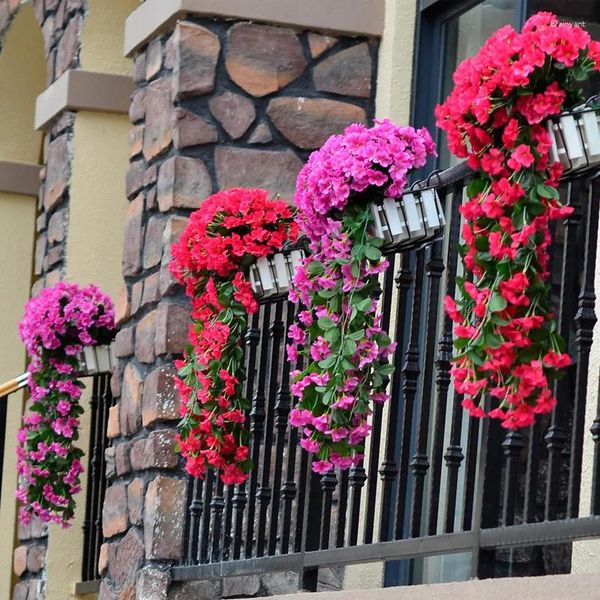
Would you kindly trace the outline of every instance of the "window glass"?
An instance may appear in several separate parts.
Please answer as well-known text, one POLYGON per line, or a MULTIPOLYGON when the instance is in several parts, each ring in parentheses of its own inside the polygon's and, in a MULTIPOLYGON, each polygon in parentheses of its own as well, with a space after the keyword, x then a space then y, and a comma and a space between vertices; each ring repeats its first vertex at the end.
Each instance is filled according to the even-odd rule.
MULTIPOLYGON (((459 16, 446 22, 443 58, 443 77, 441 101, 447 97, 453 87, 452 76, 456 68, 463 60, 476 54, 483 44, 496 30, 505 25, 514 23, 517 0, 485 0, 459 16)), ((443 139, 439 149, 440 159, 440 167, 444 168, 455 163, 456 159, 449 154, 444 140, 443 139)))

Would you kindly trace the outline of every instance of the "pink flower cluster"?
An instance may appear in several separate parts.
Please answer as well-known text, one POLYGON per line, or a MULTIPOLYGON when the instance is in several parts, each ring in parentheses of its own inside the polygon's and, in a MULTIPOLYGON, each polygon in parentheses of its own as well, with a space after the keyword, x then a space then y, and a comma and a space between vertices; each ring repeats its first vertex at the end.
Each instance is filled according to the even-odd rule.
POLYGON ((455 324, 454 330, 456 353, 452 374, 456 390, 464 396, 463 404, 473 416, 499 418, 505 428, 514 429, 531 425, 537 414, 551 413, 556 403, 552 386, 560 371, 572 363, 564 341, 557 332, 546 282, 549 273, 551 222, 571 215, 574 208, 561 204, 557 183, 562 171, 560 163, 550 163, 551 141, 544 120, 581 101, 580 83, 600 71, 600 46, 580 27, 561 22, 551 13, 539 13, 528 20, 519 34, 511 26, 502 28, 487 41, 477 55, 461 64, 454 75, 455 87, 445 103, 435 109, 439 126, 447 132, 450 149, 459 157, 468 157, 468 163, 477 171, 467 188, 468 200, 462 207, 463 262, 466 276, 457 278, 460 298, 446 298, 446 311, 455 324), (483 406, 485 396, 491 397, 494 407, 486 413, 483 406))
POLYGON ((380 249, 383 241, 370 235, 372 217, 369 203, 383 196, 402 195, 410 169, 425 165, 427 155, 436 152, 428 131, 396 126, 388 121, 379 121, 371 130, 362 125, 352 125, 341 135, 330 138, 320 150, 312 154, 299 176, 295 201, 299 208, 299 222, 311 244, 311 254, 296 271, 290 300, 303 305, 297 315, 297 321, 289 330, 288 358, 294 363, 302 355, 305 369, 292 372, 291 393, 298 400, 290 415, 290 423, 301 431, 300 445, 315 456, 311 466, 317 473, 326 473, 334 468, 347 469, 363 460, 365 441, 372 429, 369 420, 373 404, 388 401, 387 378, 394 370, 387 360, 396 347, 381 326, 381 316, 378 312, 379 275, 389 266, 380 249))
POLYGON ((43 291, 27 303, 24 316, 19 325, 20 334, 31 360, 29 382, 31 401, 28 414, 23 417, 23 426, 17 437, 17 469, 21 480, 16 496, 22 503, 19 513, 19 520, 26 525, 34 515, 46 522, 55 522, 67 527, 75 509, 74 495, 80 490, 81 459, 84 452, 73 445, 78 436, 79 418, 83 411, 78 402, 83 385, 76 379, 77 356, 85 346, 107 343, 113 338, 114 312, 111 299, 93 285, 81 288, 77 285, 62 282, 43 291))
POLYGON ((361 124, 350 125, 343 134, 330 137, 318 151, 313 153, 299 175, 294 202, 299 208, 299 223, 309 238, 318 239, 331 233, 339 219, 339 214, 354 195, 363 194, 368 198, 376 188, 384 195, 391 198, 400 196, 406 187, 408 174, 411 169, 425 164, 427 155, 435 153, 435 145, 428 131, 424 129, 415 130, 411 127, 401 127, 385 119, 376 121, 371 129, 361 124))

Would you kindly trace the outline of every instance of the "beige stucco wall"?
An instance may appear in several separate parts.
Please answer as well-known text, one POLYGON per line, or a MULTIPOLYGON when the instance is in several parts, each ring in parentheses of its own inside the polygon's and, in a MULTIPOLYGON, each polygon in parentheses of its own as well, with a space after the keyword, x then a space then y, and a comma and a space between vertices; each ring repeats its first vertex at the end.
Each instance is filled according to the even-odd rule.
MULTIPOLYGON (((41 154, 42 134, 33 130, 34 101, 45 85, 45 63, 42 36, 30 6, 25 6, 20 11, 6 34, 0 56, 0 81, 4 82, 0 87, 0 160, 38 163, 41 154)), ((2 228, 0 239, 0 270, 2 281, 0 288, 0 355, 0 384, 24 372, 26 362, 25 352, 20 341, 16 325, 22 316, 23 306, 30 293, 35 224, 36 198, 0 192, 0 213, 2 228)), ((12 556, 16 538, 16 501, 14 495, 17 485, 15 446, 23 408, 23 393, 15 393, 8 400, 0 517, 0 598, 9 598, 12 581, 12 556)))
POLYGON ((376 117, 381 118, 387 117, 401 124, 408 124, 410 119, 410 112, 416 13, 418 1, 414 0, 386 0, 385 7, 385 26, 380 48, 377 85, 376 108, 376 117))
MULTIPOLYGON (((0 273, 2 273, 2 284, 0 288, 0 332, 0 381, 4 382, 23 372, 25 367, 25 353, 19 337, 16 325, 23 313, 23 305, 29 296, 31 280, 31 271, 36 203, 35 198, 0 193, 0 212, 2 223, 2 235, 0 235, 0 273)), ((0 530, 2 537, 0 544, 0 598, 10 598, 10 593, 12 566, 12 553, 16 536, 16 506, 15 493, 17 482, 15 445, 23 408, 23 395, 21 391, 0 402, 8 402, 0 510, 0 530)))
MULTIPOLYGON (((594 335, 590 356, 586 408, 586 416, 584 432, 584 447, 582 469, 582 478, 580 500, 580 516, 590 516, 590 503, 592 488, 594 453, 594 443, 590 433, 590 428, 596 416, 596 408, 600 400, 599 395, 600 373, 600 324, 595 324, 594 335)), ((573 573, 600 573, 600 540, 591 540, 573 543, 572 568, 573 573)), ((597 256, 595 279, 595 289, 600 290, 600 251, 597 256)), ((597 298, 596 313, 600 314, 600 305, 597 298)), ((592 198, 591 201, 598 202, 599 198, 592 198)), ((598 249, 600 249, 600 237, 598 243, 598 249)))
POLYGON ((80 57, 82 69, 106 73, 129 75, 133 69, 131 60, 123 56, 125 20, 139 5, 139 0, 87 0, 88 11, 86 17, 81 40, 82 45, 80 57))
MULTIPOLYGON (((121 252, 126 210, 125 175, 128 164, 127 139, 129 124, 127 116, 82 112, 76 116, 73 144, 73 161, 67 255, 67 280, 83 284, 94 283, 114 298, 122 281, 121 274, 121 252)), ((86 482, 85 477, 72 527, 66 531, 54 526, 50 533, 47 561, 48 584, 47 589, 47 600, 63 600, 71 596, 75 583, 80 580, 82 553, 82 525, 85 507, 86 482)), ((82 416, 80 446, 86 451, 89 438, 89 411, 82 416)), ((87 408, 90 396, 86 392, 82 399, 83 406, 87 408)))

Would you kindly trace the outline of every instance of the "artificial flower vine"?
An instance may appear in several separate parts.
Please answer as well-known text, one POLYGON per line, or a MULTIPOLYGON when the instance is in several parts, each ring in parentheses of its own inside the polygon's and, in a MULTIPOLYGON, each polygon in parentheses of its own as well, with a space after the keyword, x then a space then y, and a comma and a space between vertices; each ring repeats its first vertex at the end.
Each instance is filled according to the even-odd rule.
POLYGON ((372 428, 368 421, 373 402, 383 403, 389 399, 386 389, 386 379, 394 370, 386 359, 394 350, 394 345, 381 327, 378 307, 379 275, 389 266, 381 253, 382 240, 371 235, 371 202, 385 197, 398 198, 405 189, 409 170, 425 165, 427 154, 435 154, 435 146, 427 130, 397 126, 383 119, 370 128, 358 124, 348 127, 342 135, 331 137, 320 150, 312 154, 299 176, 295 201, 299 209, 298 222, 310 242, 311 254, 296 272, 290 300, 304 305, 289 333, 288 357, 295 362, 301 354, 305 359, 306 369, 292 373, 291 394, 299 400, 290 413, 290 423, 301 430, 301 447, 315 455, 312 465, 314 472, 325 473, 336 467, 346 469, 362 460, 365 440, 372 428))
POLYGON ((23 417, 23 428, 18 432, 17 465, 20 482, 17 496, 22 505, 19 511, 19 520, 26 525, 34 515, 45 522, 54 522, 67 527, 74 513, 75 504, 74 495, 80 490, 81 460, 84 452, 73 444, 78 439, 79 419, 84 410, 78 402, 83 386, 76 376, 79 364, 78 355, 85 346, 110 343, 114 334, 114 311, 111 299, 93 285, 81 288, 75 284, 61 283, 44 290, 26 304, 24 317, 19 325, 20 334, 31 360, 29 367, 30 375, 28 382, 32 399, 29 413, 23 417))
POLYGON ((467 189, 468 201, 460 208, 464 218, 462 251, 466 277, 457 279, 460 299, 446 298, 446 310, 456 324, 454 330, 457 353, 452 371, 457 392, 464 394, 464 405, 474 416, 485 416, 481 398, 488 393, 498 404, 488 413, 510 430, 532 424, 537 413, 549 413, 557 403, 550 388, 560 369, 572 363, 552 317, 547 280, 551 221, 567 217, 573 209, 560 204, 557 182, 563 169, 559 163, 549 164, 551 141, 544 121, 581 101, 580 83, 600 70, 600 46, 582 28, 560 21, 551 13, 539 13, 528 20, 520 34, 507 25, 493 35, 476 56, 461 63, 454 76, 455 87, 445 103, 436 108, 437 124, 447 132, 450 151, 466 159, 477 173, 467 189))
POLYGON ((285 201, 269 199, 267 191, 260 189, 232 189, 215 194, 204 201, 199 209, 192 214, 188 225, 177 244, 173 244, 171 269, 175 277, 185 285, 187 295, 192 299, 192 323, 189 334, 190 343, 183 359, 175 363, 179 370, 176 384, 181 398, 179 448, 186 461, 186 471, 192 475, 203 479, 208 467, 219 471, 221 479, 226 484, 243 483, 252 467, 247 442, 248 435, 244 425, 249 404, 242 394, 241 387, 245 377, 241 340, 247 325, 247 316, 258 311, 258 305, 246 274, 248 268, 256 259, 278 252, 286 243, 296 240, 298 231, 290 206, 285 201))

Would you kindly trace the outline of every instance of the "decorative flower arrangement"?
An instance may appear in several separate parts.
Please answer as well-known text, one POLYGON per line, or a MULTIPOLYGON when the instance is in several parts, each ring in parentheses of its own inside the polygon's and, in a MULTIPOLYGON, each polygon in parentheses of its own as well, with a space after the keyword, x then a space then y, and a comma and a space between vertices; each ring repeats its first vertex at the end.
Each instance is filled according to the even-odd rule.
POLYGON ((324 473, 336 467, 345 469, 362 460, 365 440, 371 430, 368 420, 373 402, 384 403, 389 397, 386 391, 386 378, 394 369, 386 360, 395 347, 381 327, 377 297, 379 290, 378 276, 388 265, 381 252, 382 239, 371 235, 372 215, 370 203, 385 197, 399 197, 405 189, 409 170, 425 165, 427 154, 435 154, 435 146, 427 130, 397 126, 384 119, 371 128, 356 124, 347 128, 343 134, 331 137, 320 150, 312 154, 299 176, 295 201, 299 209, 298 221, 310 244, 311 254, 297 270, 289 299, 304 305, 289 333, 288 358, 295 362, 300 354, 305 358, 306 369, 292 373, 292 393, 299 401, 290 414, 290 423, 301 430, 301 446, 316 456, 312 464, 313 471, 324 473))
POLYGON ((32 401, 29 414, 23 417, 23 428, 18 432, 17 467, 21 480, 17 495, 22 504, 19 513, 20 522, 27 524, 34 514, 45 522, 55 522, 67 527, 74 512, 75 504, 74 495, 80 490, 81 458, 84 452, 73 444, 78 439, 79 417, 84 411, 78 402, 83 386, 75 377, 79 364, 78 355, 84 347, 109 343, 114 335, 114 311, 111 299, 94 286, 80 287, 76 284, 62 282, 44 290, 26 304, 24 317, 19 325, 20 334, 31 360, 29 383, 32 401))
POLYGON ((447 132, 450 150, 459 157, 465 157, 477 174, 467 189, 469 200, 460 208, 465 221, 462 232, 465 243, 462 248, 465 277, 457 279, 461 299, 446 298, 446 310, 456 325, 454 330, 457 353, 453 373, 456 390, 464 395, 464 405, 474 416, 485 416, 481 399, 488 393, 498 404, 488 415, 502 420, 503 427, 514 429, 532 424, 536 413, 550 413, 556 402, 550 387, 559 370, 572 363, 553 321, 547 284, 551 221, 568 216, 573 208, 561 205, 557 188, 562 166, 549 160, 551 141, 544 121, 581 101, 578 85, 600 69, 600 47, 582 28, 560 21, 550 13, 539 13, 528 20, 520 34, 507 25, 494 34, 476 56, 460 64, 454 76, 455 88, 444 104, 436 108, 437 124, 447 132))
POLYGON ((227 484, 243 483, 252 467, 252 461, 248 458, 247 433, 244 425, 249 404, 242 396, 241 388, 245 375, 243 362, 242 335, 247 326, 247 315, 257 312, 258 306, 247 277, 247 269, 258 258, 268 256, 280 250, 285 243, 297 240, 298 228, 293 221, 293 211, 285 201, 269 199, 267 191, 260 189, 234 189, 217 193, 205 200, 199 209, 192 214, 188 225, 177 244, 173 245, 172 273, 185 286, 187 295, 192 298, 192 324, 189 334, 190 343, 182 360, 175 363, 179 370, 176 382, 181 400, 180 450, 186 461, 186 469, 191 475, 203 478, 208 467, 218 470, 222 481, 227 484))

